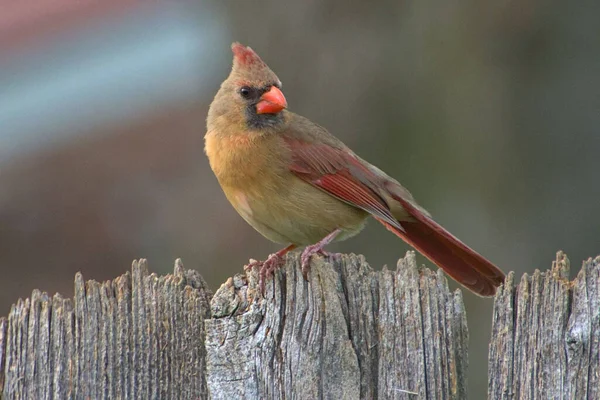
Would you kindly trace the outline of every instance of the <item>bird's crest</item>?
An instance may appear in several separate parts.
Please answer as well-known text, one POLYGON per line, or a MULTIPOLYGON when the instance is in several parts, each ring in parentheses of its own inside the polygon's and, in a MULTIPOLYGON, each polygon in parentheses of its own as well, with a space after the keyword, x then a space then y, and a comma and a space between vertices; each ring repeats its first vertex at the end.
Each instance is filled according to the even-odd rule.
POLYGON ((237 42, 234 42, 231 47, 232 51, 234 54, 234 63, 236 63, 245 66, 249 66, 258 64, 261 65, 266 65, 257 54, 249 47, 241 44, 237 42))
POLYGON ((231 46, 232 51, 234 55, 232 74, 237 78, 251 82, 269 84, 276 83, 280 84, 278 77, 276 75, 257 54, 254 50, 235 41, 231 46))

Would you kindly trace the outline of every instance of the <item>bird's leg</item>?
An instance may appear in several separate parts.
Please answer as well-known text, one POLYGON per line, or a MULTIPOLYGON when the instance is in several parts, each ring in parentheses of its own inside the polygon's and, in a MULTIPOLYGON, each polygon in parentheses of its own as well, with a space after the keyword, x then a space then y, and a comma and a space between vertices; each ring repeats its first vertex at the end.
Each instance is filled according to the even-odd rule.
POLYGON ((310 260, 311 256, 317 253, 324 255, 328 254, 322 249, 329 244, 342 232, 340 228, 337 228, 318 242, 305 248, 301 255, 302 267, 302 272, 305 279, 308 280, 308 274, 310 270, 310 260))
POLYGON ((282 262, 282 257, 290 251, 298 247, 294 244, 290 244, 290 245, 272 254, 264 261, 253 261, 248 264, 245 268, 246 271, 256 267, 260 267, 259 272, 259 285, 261 293, 264 294, 265 285, 265 281, 267 277, 273 275, 273 273, 277 268, 281 266, 282 262))

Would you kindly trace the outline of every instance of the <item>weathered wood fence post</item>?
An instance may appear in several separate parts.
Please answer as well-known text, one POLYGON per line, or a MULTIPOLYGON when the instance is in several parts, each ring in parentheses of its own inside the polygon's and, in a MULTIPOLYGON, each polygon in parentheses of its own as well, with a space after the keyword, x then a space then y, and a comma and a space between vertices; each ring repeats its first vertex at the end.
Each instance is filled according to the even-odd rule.
POLYGON ((509 274, 503 289, 497 293, 494 308, 492 337, 489 354, 489 399, 575 399, 600 399, 600 258, 586 260, 574 281, 569 281, 570 263, 564 253, 559 252, 551 270, 544 273, 537 271, 531 276, 525 274, 517 285, 513 273, 509 274))
MULTIPOLYGON (((302 280, 296 256, 291 256, 262 297, 257 294, 256 274, 234 276, 213 295, 197 272, 185 270, 178 260, 173 274, 163 277, 148 273, 145 260, 134 262, 132 272, 102 284, 76 276, 74 300, 34 291, 30 299, 19 300, 6 319, 0 318, 0 398, 5 399, 238 399, 326 398, 333 399, 465 399, 468 337, 465 313, 460 292, 450 293, 443 275, 417 266, 412 252, 399 262, 397 271, 372 271, 363 258, 351 255, 315 260, 309 282, 302 280)), ((568 280, 569 262, 561 252, 550 272, 525 276, 517 287, 511 273, 504 288, 496 295, 489 363, 489 399, 599 399, 600 370, 600 258, 587 261, 573 283, 568 280)))
POLYGON ((295 255, 288 258, 286 266, 267 287, 265 299, 258 295, 256 273, 231 277, 213 296, 198 273, 186 271, 177 260, 174 274, 163 277, 148 274, 146 261, 134 262, 132 271, 110 282, 84 282, 80 274, 76 276, 74 301, 34 291, 31 298, 17 303, 7 318, 0 321, 0 385, 4 399, 239 399, 319 399, 393 398, 398 399, 464 399, 466 395, 467 344, 468 338, 465 313, 460 292, 450 293, 444 275, 417 266, 412 252, 399 262, 397 271, 374 272, 361 257, 350 255, 315 260, 309 282, 304 282, 295 255))

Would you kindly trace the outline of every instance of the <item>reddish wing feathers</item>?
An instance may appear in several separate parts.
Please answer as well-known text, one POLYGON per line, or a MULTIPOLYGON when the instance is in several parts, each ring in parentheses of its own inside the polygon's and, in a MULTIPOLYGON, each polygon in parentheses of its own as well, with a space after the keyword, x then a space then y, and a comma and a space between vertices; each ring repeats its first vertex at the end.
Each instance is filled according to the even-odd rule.
POLYGON ((285 139, 292 150, 293 160, 290 168, 297 176, 343 201, 369 212, 388 229, 415 248, 460 283, 481 296, 492 296, 504 279, 504 274, 491 263, 466 245, 402 197, 394 187, 394 182, 388 181, 376 176, 349 153, 325 144, 312 144, 292 139, 285 139), (388 205, 377 193, 377 188, 384 190, 406 210, 413 220, 400 222, 392 215, 388 205))
POLYGON ((403 228, 390 211, 388 206, 382 198, 371 188, 376 177, 349 154, 339 149, 326 145, 309 144, 295 140, 288 139, 287 141, 293 153, 293 161, 290 168, 297 176, 343 201, 368 212, 402 232, 403 228))
POLYGON ((403 228, 391 214, 386 204, 381 201, 369 188, 359 183, 349 174, 347 170, 342 170, 335 174, 324 175, 323 177, 311 182, 315 185, 323 189, 341 200, 366 211, 386 222, 393 225, 396 229, 403 230, 403 228))

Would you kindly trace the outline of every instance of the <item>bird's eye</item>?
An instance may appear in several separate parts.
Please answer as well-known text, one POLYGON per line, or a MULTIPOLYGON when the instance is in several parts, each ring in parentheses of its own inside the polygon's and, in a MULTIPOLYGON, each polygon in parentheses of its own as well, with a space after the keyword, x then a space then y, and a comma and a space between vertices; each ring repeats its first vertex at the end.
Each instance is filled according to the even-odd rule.
POLYGON ((242 87, 239 92, 242 97, 247 99, 248 98, 250 97, 251 93, 251 89, 248 87, 242 87))

